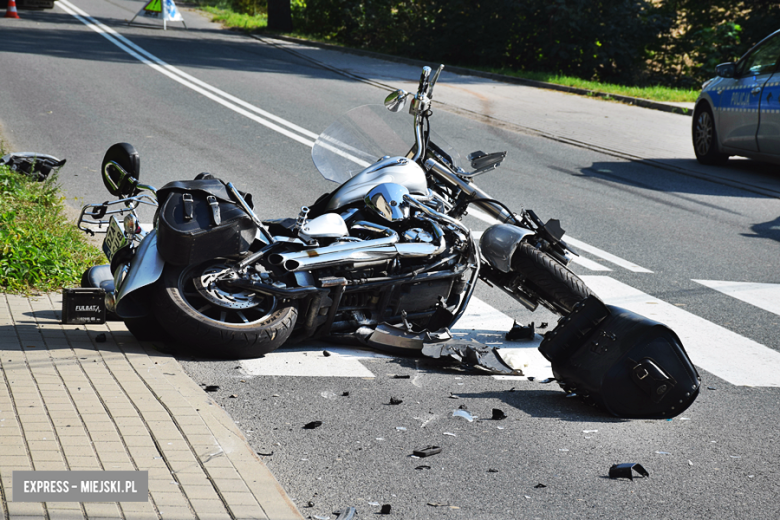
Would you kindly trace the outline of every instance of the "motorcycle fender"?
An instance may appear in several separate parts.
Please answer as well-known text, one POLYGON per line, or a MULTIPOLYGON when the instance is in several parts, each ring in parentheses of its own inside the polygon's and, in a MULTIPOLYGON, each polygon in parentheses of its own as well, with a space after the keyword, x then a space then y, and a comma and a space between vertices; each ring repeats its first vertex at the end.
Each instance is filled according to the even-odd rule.
POLYGON ((141 242, 130 264, 126 274, 120 286, 116 299, 116 314, 123 318, 129 318, 142 317, 148 314, 148 309, 134 298, 132 298, 132 293, 143 287, 150 285, 160 278, 164 265, 164 261, 158 252, 157 243, 157 229, 150 232, 141 242))
POLYGON ((507 224, 495 224, 483 232, 480 241, 480 248, 483 255, 493 267, 505 273, 511 272, 511 263, 514 253, 520 243, 528 236, 534 234, 533 231, 513 225, 507 224))

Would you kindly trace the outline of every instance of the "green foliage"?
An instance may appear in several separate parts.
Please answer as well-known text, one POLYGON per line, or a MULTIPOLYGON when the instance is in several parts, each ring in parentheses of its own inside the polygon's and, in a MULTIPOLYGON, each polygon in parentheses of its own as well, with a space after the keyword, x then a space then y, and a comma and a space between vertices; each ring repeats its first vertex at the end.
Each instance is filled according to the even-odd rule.
POLYGON ((81 275, 86 268, 101 262, 101 254, 97 249, 85 243, 82 234, 72 223, 68 222, 63 214, 63 203, 56 180, 56 176, 51 175, 47 181, 40 183, 29 180, 24 176, 0 165, 0 287, 11 292, 49 291, 79 284, 81 275))

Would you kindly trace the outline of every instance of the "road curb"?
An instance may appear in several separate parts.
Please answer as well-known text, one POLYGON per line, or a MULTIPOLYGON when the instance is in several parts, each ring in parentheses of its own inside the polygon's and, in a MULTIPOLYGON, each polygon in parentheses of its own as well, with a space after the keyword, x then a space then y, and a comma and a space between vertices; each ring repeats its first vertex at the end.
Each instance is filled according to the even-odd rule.
MULTIPOLYGON (((605 93, 592 90, 509 76, 476 70, 463 67, 446 65, 446 70, 459 75, 475 76, 500 82, 523 85, 533 87, 598 98, 610 101, 616 101, 635 106, 687 116, 692 116, 693 110, 687 108, 656 101, 622 95, 605 93)), ((276 35, 257 35, 249 33, 249 36, 255 39, 267 38, 280 40, 303 45, 309 45, 351 54, 422 67, 423 66, 430 66, 430 62, 371 51, 346 47, 288 36, 276 35)))

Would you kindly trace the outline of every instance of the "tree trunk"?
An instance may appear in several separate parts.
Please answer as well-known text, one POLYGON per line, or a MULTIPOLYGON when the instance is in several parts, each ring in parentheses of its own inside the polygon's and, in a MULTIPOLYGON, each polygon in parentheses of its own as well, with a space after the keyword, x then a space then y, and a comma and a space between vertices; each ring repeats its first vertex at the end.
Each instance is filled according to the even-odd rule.
POLYGON ((288 32, 292 31, 292 17, 290 0, 268 0, 267 8, 268 14, 268 29, 273 31, 288 32))

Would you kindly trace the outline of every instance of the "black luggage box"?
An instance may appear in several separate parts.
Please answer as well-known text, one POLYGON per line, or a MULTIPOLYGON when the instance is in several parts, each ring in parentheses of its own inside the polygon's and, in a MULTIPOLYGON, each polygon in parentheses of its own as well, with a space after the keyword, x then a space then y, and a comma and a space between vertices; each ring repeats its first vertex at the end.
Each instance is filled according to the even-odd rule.
POLYGON ((100 324, 105 323, 106 319, 105 292, 104 288, 67 288, 63 290, 62 311, 62 324, 100 324))
POLYGON ((160 204, 158 228, 158 250, 165 261, 175 265, 188 265, 197 264, 218 256, 230 256, 247 251, 255 238, 256 228, 251 219, 241 207, 233 201, 222 183, 216 179, 170 182, 158 191, 158 199, 160 204))
POLYGON ((587 402, 599 406, 615 416, 631 418, 670 418, 682 413, 696 398, 700 389, 700 377, 687 355, 679 338, 669 327, 622 308, 606 305, 594 295, 578 304, 570 314, 559 322, 555 329, 546 334, 539 348, 540 352, 551 362, 554 375, 563 389, 569 393, 575 393, 587 402))

